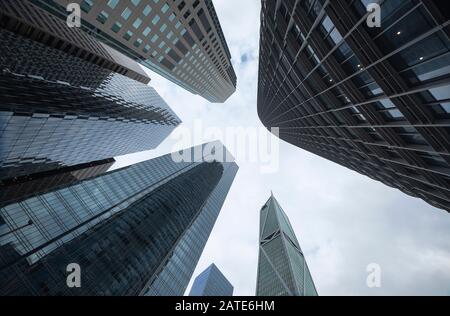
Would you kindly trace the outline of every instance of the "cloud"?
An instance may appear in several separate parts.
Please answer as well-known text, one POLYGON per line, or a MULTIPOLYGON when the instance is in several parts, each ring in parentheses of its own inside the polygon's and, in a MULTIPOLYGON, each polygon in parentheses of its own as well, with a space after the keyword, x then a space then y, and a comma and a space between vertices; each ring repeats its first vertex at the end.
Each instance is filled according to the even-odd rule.
MULTIPOLYGON (((272 190, 289 217, 306 257, 317 288, 320 295, 450 295, 450 215, 425 203, 343 167, 283 142, 280 148, 280 170, 274 174, 261 174, 258 164, 238 160, 240 169, 193 277, 214 262, 234 285, 236 295, 255 295, 258 249, 259 210, 269 197, 272 190), (378 289, 369 289, 366 284, 367 273, 366 268, 371 262, 381 265, 382 287, 378 289)), ((229 126, 262 127, 256 112, 258 68, 260 0, 214 0, 214 4, 233 58, 233 62, 238 78, 238 91, 224 104, 210 104, 198 96, 194 96, 157 75, 152 73, 152 84, 184 122, 184 126, 191 127, 199 117, 205 126, 216 126, 222 128, 229 126)), ((157 150, 121 158, 118 162, 123 165, 147 159, 174 151, 175 139, 168 139, 157 150)))

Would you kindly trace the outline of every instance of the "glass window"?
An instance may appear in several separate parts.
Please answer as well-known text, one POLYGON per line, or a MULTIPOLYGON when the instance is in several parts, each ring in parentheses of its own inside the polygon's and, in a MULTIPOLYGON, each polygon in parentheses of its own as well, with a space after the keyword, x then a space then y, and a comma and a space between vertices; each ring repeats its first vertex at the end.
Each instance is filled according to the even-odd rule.
POLYGON ((129 8, 124 8, 126 9, 122 12, 121 16, 126 20, 128 20, 128 19, 131 15, 132 12, 131 11, 129 8))
POLYGON ((107 4, 110 8, 115 9, 119 1, 120 0, 109 0, 107 4))
POLYGON ((133 27, 137 29, 141 26, 142 22, 143 21, 139 18, 137 18, 133 24, 133 27))

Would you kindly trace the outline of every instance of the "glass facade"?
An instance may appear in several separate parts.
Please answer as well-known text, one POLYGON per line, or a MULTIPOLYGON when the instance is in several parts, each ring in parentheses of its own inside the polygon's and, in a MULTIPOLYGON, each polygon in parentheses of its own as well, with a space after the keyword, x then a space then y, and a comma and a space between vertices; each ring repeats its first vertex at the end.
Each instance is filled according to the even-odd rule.
POLYGON ((27 0, 20 1, 12 0, 2 0, 0 3, 0 27, 34 40, 48 46, 90 62, 108 70, 118 73, 145 84, 149 83, 150 79, 137 62, 114 49, 104 44, 84 31, 77 27, 68 27, 66 19, 68 14, 66 11, 64 19, 56 19, 54 15, 40 8, 27 0))
POLYGON ((377 1, 381 4, 381 28, 371 28, 366 24, 367 12, 366 5, 375 1, 357 0, 353 1, 295 0, 262 0, 258 108, 259 117, 266 127, 280 127, 280 136, 283 140, 391 186, 440 208, 450 211, 450 106, 450 43, 447 11, 438 7, 438 1, 402 0, 377 1))
POLYGON ((288 218, 275 198, 272 196, 261 209, 260 220, 259 255, 256 296, 316 296, 318 295, 310 272, 303 253, 288 218))
POLYGON ((0 29, 0 45, 2 52, 0 58, 0 180, 51 170, 56 168, 86 163, 155 148, 178 126, 180 120, 153 88, 97 65, 4 29, 0 29))
MULTIPOLYGON (((217 190, 228 190, 230 185, 224 189, 222 179, 226 174, 237 170, 236 164, 208 160, 211 154, 206 153, 197 161, 175 162, 170 154, 98 176, 0 208, 0 295, 144 295, 151 284, 167 271, 167 264, 183 266, 185 261, 178 262, 174 256, 177 249, 187 247, 205 247, 186 239, 193 237, 190 231, 201 222, 202 214, 208 213, 208 204, 217 190), (68 264, 77 263, 81 269, 81 288, 69 288, 66 283, 68 264)), ((207 225, 214 225, 215 220, 207 225)))
POLYGON ((234 163, 224 163, 224 173, 219 183, 206 202, 201 213, 198 217, 186 231, 179 243, 174 247, 173 252, 162 265, 160 273, 150 282, 145 294, 149 296, 181 296, 185 293, 201 255, 215 224, 238 170, 238 166, 234 163))
POLYGON ((237 79, 231 61, 231 56, 215 10, 211 0, 185 0, 165 1, 161 0, 123 1, 48 0, 33 0, 34 3, 60 17, 66 17, 65 10, 68 3, 79 3, 82 10, 83 27, 86 31, 96 34, 98 38, 126 55, 184 88, 192 93, 200 95, 211 102, 225 102, 236 90, 237 79))
POLYGON ((207 268, 207 269, 197 276, 191 289, 189 296, 233 296, 233 287, 230 283, 217 267, 215 264, 213 264, 207 268))
POLYGON ((113 158, 68 167, 64 167, 44 172, 18 177, 10 178, 0 182, 0 206, 2 206, 13 203, 15 201, 21 200, 31 196, 41 194, 45 192, 64 185, 69 185, 78 181, 86 179, 100 175, 106 172, 111 168, 115 161, 113 158))

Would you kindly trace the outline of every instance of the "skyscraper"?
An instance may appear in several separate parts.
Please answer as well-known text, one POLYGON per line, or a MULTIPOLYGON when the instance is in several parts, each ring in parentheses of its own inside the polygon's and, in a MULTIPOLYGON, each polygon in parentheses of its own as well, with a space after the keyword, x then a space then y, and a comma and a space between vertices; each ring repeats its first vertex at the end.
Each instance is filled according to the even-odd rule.
POLYGON ((282 209, 273 195, 261 209, 260 220, 259 253, 256 296, 316 296, 318 295, 303 253, 287 216, 282 209))
POLYGON ((68 27, 67 22, 57 18, 50 13, 33 4, 30 0, 4 0, 0 2, 0 24, 1 28, 41 43, 45 45, 62 51, 66 53, 92 63, 105 69, 118 73, 145 84, 149 83, 150 79, 137 62, 99 41, 77 27, 68 27))
POLYGON ((66 10, 68 3, 79 3, 82 11, 83 29, 95 35, 105 43, 189 91, 202 96, 211 102, 224 102, 235 92, 237 79, 231 63, 231 56, 215 10, 211 0, 185 0, 167 1, 141 0, 123 1, 113 0, 103 1, 69 0, 33 0, 33 2, 57 16, 65 20, 68 14, 66 10))
POLYGON ((450 211, 450 50, 448 10, 439 7, 439 1, 382 1, 381 6, 381 27, 368 27, 366 4, 376 1, 328 1, 262 0, 258 106, 258 115, 266 128, 279 127, 280 136, 283 140, 391 186, 440 208, 450 211))
POLYGON ((0 207, 20 200, 52 190, 54 188, 65 185, 69 185, 78 181, 94 177, 102 174, 108 171, 113 166, 115 161, 113 158, 110 158, 78 165, 63 167, 43 172, 31 174, 23 176, 10 178, 6 180, 0 181, 0 207))
POLYGON ((82 58, 15 33, 0 27, 0 164, 0 181, 74 165, 83 164, 155 148, 179 125, 180 120, 153 88, 82 58))
POLYGON ((137 295, 146 293, 162 275, 168 276, 174 274, 173 278, 164 280, 173 288, 186 288, 189 279, 178 279, 176 273, 192 273, 199 257, 191 257, 188 253, 204 246, 222 205, 217 192, 227 192, 238 168, 234 162, 219 162, 217 151, 223 149, 222 144, 215 144, 213 150, 206 150, 211 144, 194 148, 201 152, 194 161, 175 162, 174 157, 170 154, 98 176, 0 208, 0 295, 137 295), (69 287, 66 282, 69 275, 66 269, 70 264, 78 264, 81 271, 81 287, 69 287), (191 272, 185 269, 185 265, 193 267, 191 272))
POLYGON ((189 296, 233 296, 233 287, 231 284, 218 268, 215 264, 211 264, 207 269, 197 276, 191 289, 189 296))

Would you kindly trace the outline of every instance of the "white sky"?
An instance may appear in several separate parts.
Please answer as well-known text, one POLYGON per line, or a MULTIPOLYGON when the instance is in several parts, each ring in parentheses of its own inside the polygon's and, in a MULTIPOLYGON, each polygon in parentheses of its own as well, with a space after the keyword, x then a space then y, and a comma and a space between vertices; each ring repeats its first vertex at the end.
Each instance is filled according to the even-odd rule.
MULTIPOLYGON (((273 174, 261 174, 259 164, 237 160, 240 169, 188 288, 188 292, 195 277, 214 262, 235 287, 235 295, 255 295, 258 250, 259 210, 269 197, 271 189, 289 217, 304 252, 319 295, 450 295, 450 215, 423 202, 294 146, 280 142, 280 170, 273 174), (366 286, 367 267, 371 262, 381 265, 382 287, 373 289, 366 286)), ((195 120, 200 119, 203 126, 225 128, 229 126, 252 127, 261 127, 256 110, 258 67, 260 0, 213 0, 233 58, 233 62, 238 78, 238 91, 224 104, 211 104, 198 96, 194 96, 156 74, 151 73, 152 85, 183 121, 183 127, 193 128, 195 120)), ((119 165, 129 164, 166 154, 181 148, 173 148, 178 139, 168 138, 157 150, 119 158, 119 165)), ((205 138, 202 142, 214 140, 205 138)))

